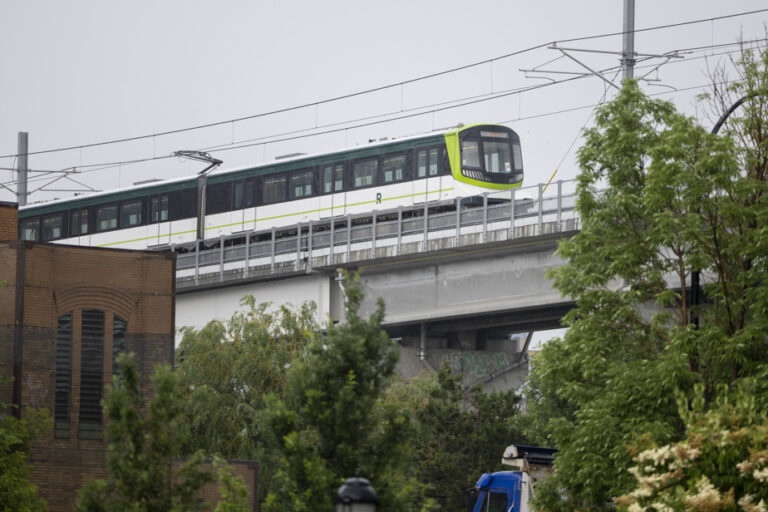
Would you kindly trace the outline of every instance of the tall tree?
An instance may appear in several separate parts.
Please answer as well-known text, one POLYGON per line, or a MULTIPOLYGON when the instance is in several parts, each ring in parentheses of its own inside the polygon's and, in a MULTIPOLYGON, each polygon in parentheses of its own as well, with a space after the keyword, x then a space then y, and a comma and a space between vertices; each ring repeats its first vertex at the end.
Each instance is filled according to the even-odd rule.
POLYGON ((437 373, 400 383, 388 392, 398 394, 390 400, 401 405, 412 404, 412 413, 415 420, 415 432, 411 439, 415 453, 414 466, 418 480, 429 485, 427 495, 435 500, 442 512, 461 512, 466 510, 469 495, 468 491, 482 474, 501 469, 510 469, 500 464, 504 449, 511 444, 527 444, 516 423, 519 413, 519 401, 514 390, 486 394, 479 388, 465 390, 461 384, 461 376, 454 375, 446 362, 437 373))
POLYGON ((291 368, 289 377, 295 393, 293 407, 273 395, 267 415, 280 455, 280 463, 264 506, 265 511, 332 510, 332 495, 346 478, 360 474, 370 479, 381 500, 380 511, 407 511, 420 509, 423 489, 408 473, 409 451, 407 440, 409 421, 397 408, 382 403, 379 399, 393 374, 397 358, 396 348, 380 326, 384 316, 383 303, 367 322, 357 314, 363 295, 356 279, 347 284, 346 322, 328 326, 327 333, 310 344, 308 360, 291 368))
MULTIPOLYGON (((768 269, 764 255, 768 222, 766 146, 768 108, 766 58, 764 54, 757 60, 747 55, 741 66, 746 78, 738 85, 748 98, 740 121, 734 123, 750 135, 737 140, 732 131, 718 137, 674 110, 673 105, 645 97, 634 82, 628 81, 614 101, 598 110, 595 127, 587 131, 579 156, 578 203, 582 226, 580 234, 560 245, 559 253, 568 263, 552 273, 557 288, 576 301, 576 307, 564 320, 570 328, 563 338, 545 345, 533 368, 538 386, 537 407, 558 412, 547 421, 547 430, 559 448, 555 474, 540 491, 539 504, 549 510, 608 509, 612 498, 628 492, 636 482, 627 469, 632 464, 630 447, 643 435, 661 445, 682 439, 686 425, 677 410, 676 391, 691 399, 699 393, 705 405, 715 402, 721 390, 735 387, 743 379, 765 374, 768 363, 768 269), (703 273, 705 306, 692 305, 690 279, 696 269, 703 273)), ((768 395, 764 378, 754 392, 765 405, 768 395)))
MULTIPOLYGON (((47 510, 47 505, 44 500, 37 495, 37 487, 28 480, 32 470, 28 461, 30 442, 37 436, 51 428, 51 421, 46 410, 38 410, 26 408, 22 418, 18 419, 12 415, 6 413, 11 409, 8 405, 0 402, 0 512, 41 512, 47 510)), ((8 381, 0 377, 0 385, 8 381)))
POLYGON ((284 304, 273 311, 270 303, 256 304, 252 296, 245 296, 241 302, 246 310, 237 312, 226 322, 212 321, 202 329, 182 328, 183 337, 177 353, 178 372, 182 387, 184 421, 191 428, 185 451, 201 449, 230 458, 265 458, 257 417, 263 406, 266 393, 273 393, 282 399, 290 401, 290 390, 288 384, 288 369, 307 357, 308 344, 316 337, 320 329, 315 319, 315 306, 308 302, 295 309, 284 304))
MULTIPOLYGON (((90 480, 82 487, 75 509, 85 512, 115 512, 128 510, 138 512, 197 511, 197 492, 213 478, 211 472, 203 467, 203 452, 198 452, 174 470, 172 460, 178 456, 185 436, 185 427, 181 419, 181 402, 179 398, 178 379, 168 366, 158 366, 152 380, 155 392, 154 401, 146 402, 141 391, 141 379, 131 354, 121 354, 118 358, 120 373, 103 403, 105 414, 109 420, 106 433, 108 444, 106 461, 107 475, 105 479, 90 480)), ((236 492, 230 498, 235 501, 240 497, 236 492)))

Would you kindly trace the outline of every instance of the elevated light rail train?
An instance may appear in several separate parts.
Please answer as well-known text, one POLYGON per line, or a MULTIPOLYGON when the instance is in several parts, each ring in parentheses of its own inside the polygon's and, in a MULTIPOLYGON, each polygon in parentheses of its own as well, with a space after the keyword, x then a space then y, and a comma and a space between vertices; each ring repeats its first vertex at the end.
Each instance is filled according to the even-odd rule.
POLYGON ((262 231, 335 217, 395 209, 399 207, 416 209, 434 201, 443 202, 521 186, 524 175, 519 136, 512 130, 502 125, 478 124, 407 138, 380 141, 359 147, 309 156, 303 155, 240 169, 214 172, 206 176, 181 178, 21 207, 19 214, 20 239, 82 245, 142 249, 183 245, 244 232, 262 231))

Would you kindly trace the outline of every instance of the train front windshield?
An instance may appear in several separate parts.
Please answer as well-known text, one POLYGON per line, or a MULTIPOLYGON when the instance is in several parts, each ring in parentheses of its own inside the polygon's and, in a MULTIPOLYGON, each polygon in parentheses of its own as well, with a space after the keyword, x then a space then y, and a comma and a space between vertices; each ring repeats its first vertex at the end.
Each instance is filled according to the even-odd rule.
POLYGON ((516 133, 511 130, 495 126, 493 127, 477 127, 461 133, 460 137, 461 145, 461 170, 463 175, 469 178, 481 181, 503 184, 512 184, 520 182, 523 177, 523 170, 522 157, 519 139, 516 133))

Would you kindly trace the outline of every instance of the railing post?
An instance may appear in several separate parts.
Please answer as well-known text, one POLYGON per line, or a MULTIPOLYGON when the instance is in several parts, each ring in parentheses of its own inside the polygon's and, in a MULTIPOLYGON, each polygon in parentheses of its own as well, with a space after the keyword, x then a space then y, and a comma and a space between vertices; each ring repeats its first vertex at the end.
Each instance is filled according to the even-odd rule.
POLYGON ((335 230, 335 218, 332 214, 330 221, 330 235, 329 256, 329 260, 328 258, 329 265, 333 265, 334 263, 335 230))
POLYGON ((346 259, 346 263, 349 263, 351 255, 351 214, 347 214, 347 240, 346 259))
POLYGON ((223 282, 224 270, 224 234, 220 235, 220 282, 223 282))
POLYGON ((461 238, 460 240, 461 232, 461 198, 457 197, 455 201, 456 219, 455 228, 456 232, 455 237, 455 247, 460 247, 461 238))
POLYGON ((510 211, 510 231, 509 238, 514 240, 515 236, 515 201, 516 189, 512 187, 511 192, 510 204, 511 202, 510 211))
POLYGON ((561 223, 562 215, 562 180, 558 180, 557 185, 557 219, 556 224, 557 230, 559 233, 562 229, 561 223))
POLYGON ((313 221, 309 220, 308 237, 308 257, 306 269, 309 271, 312 269, 312 261, 313 239, 313 221))
POLYGON ((398 206, 397 237, 397 255, 401 255, 402 237, 402 206, 398 206))
POLYGON ((195 285, 199 285, 199 256, 200 244, 200 240, 196 240, 195 245, 195 285))
POLYGON ((271 229, 271 259, 270 272, 273 273, 275 272, 275 261, 276 239, 276 228, 273 226, 271 229))
POLYGON ((300 222, 298 223, 297 224, 297 242, 296 263, 295 267, 297 271, 298 271, 300 267, 301 247, 301 222, 300 222))
POLYGON ((245 258, 244 277, 246 278, 248 277, 249 267, 250 239, 250 236, 251 232, 247 230, 246 235, 245 258))
POLYGON ((423 218, 423 252, 426 252, 428 249, 428 203, 425 199, 424 205, 423 218))
POLYGON ((542 235, 543 217, 543 186, 544 186, 541 182, 538 186, 538 235, 540 236, 542 235))
POLYGON ((376 210, 374 210, 372 214, 371 235, 372 242, 371 255, 371 259, 375 259, 376 241, 376 233, 377 219, 376 210))
POLYGON ((482 242, 485 243, 487 242, 487 229, 488 207, 488 194, 486 191, 483 195, 483 223, 482 242))

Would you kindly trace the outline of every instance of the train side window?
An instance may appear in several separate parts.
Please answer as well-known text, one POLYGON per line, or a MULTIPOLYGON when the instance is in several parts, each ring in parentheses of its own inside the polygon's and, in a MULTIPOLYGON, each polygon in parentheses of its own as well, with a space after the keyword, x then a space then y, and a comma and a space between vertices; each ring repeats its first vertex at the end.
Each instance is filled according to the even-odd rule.
POLYGON ((87 234, 89 230, 88 228, 89 224, 88 221, 88 217, 89 213, 87 208, 83 208, 80 213, 80 229, 79 234, 87 234))
POLYGON ((142 208, 142 203, 141 199, 134 199, 136 200, 127 201, 120 204, 120 215, 119 224, 121 228, 133 227, 142 224, 142 218, 141 214, 142 208))
POLYGON ((418 150, 417 153, 417 169, 416 178, 422 178, 426 177, 427 171, 427 150, 418 150))
POLYGON ((403 180, 405 175, 406 159, 406 155, 401 153, 402 154, 388 155, 382 158, 383 183, 389 183, 398 182, 403 180))
POLYGON ((245 207, 250 207, 254 206, 255 202, 255 198, 254 181, 251 179, 245 181, 245 207))
POLYGON ((286 176, 282 176, 278 177, 268 177, 264 179, 263 194, 263 200, 264 204, 269 204, 284 201, 286 198, 287 185, 286 180, 286 176))
POLYGON ((105 231, 117 228, 118 214, 118 209, 117 205, 109 205, 98 207, 96 211, 96 224, 97 231, 105 231))
POLYGON ((169 217, 168 204, 168 195, 160 195, 151 197, 150 218, 150 222, 154 223, 167 221, 169 217))
POLYGON ((197 188, 186 188, 169 192, 168 197, 168 219, 172 221, 188 218, 194 218, 197 213, 198 193, 197 188))
POLYGON ((472 140, 465 140, 461 142, 461 156, 462 162, 461 164, 462 168, 468 167, 477 169, 481 169, 479 151, 479 145, 478 141, 472 140))
POLYGON ((242 209, 244 204, 244 183, 242 180, 234 182, 233 195, 233 209, 236 210, 242 209))
POLYGON ((333 192, 339 192, 343 190, 343 164, 335 164, 322 167, 322 193, 325 194, 333 192))
POLYGON ((312 196, 313 172, 311 171, 303 171, 303 172, 293 175, 290 178, 291 185, 290 188, 291 199, 296 199, 312 196))
POLYGON ((37 241, 40 239, 39 234, 39 219, 29 219, 21 222, 21 236, 23 240, 33 241, 37 241))
POLYGON ((367 160, 356 162, 353 167, 353 184, 355 188, 360 188, 373 185, 376 185, 376 180, 378 172, 378 159, 370 159, 372 160, 367 160))
POLYGON ((81 227, 80 214, 80 210, 75 209, 70 212, 70 233, 69 233, 71 237, 78 236, 80 233, 81 227))
POLYGON ((63 214, 56 214, 43 217, 42 228, 42 237, 43 241, 48 241, 62 238, 63 234, 63 227, 64 223, 63 218, 63 214))
POLYGON ((208 214, 215 214, 227 212, 232 210, 232 195, 233 183, 231 181, 220 183, 208 184, 206 188, 205 213, 208 214))
POLYGON ((438 173, 438 148, 431 148, 429 151, 429 176, 436 176, 438 173))

